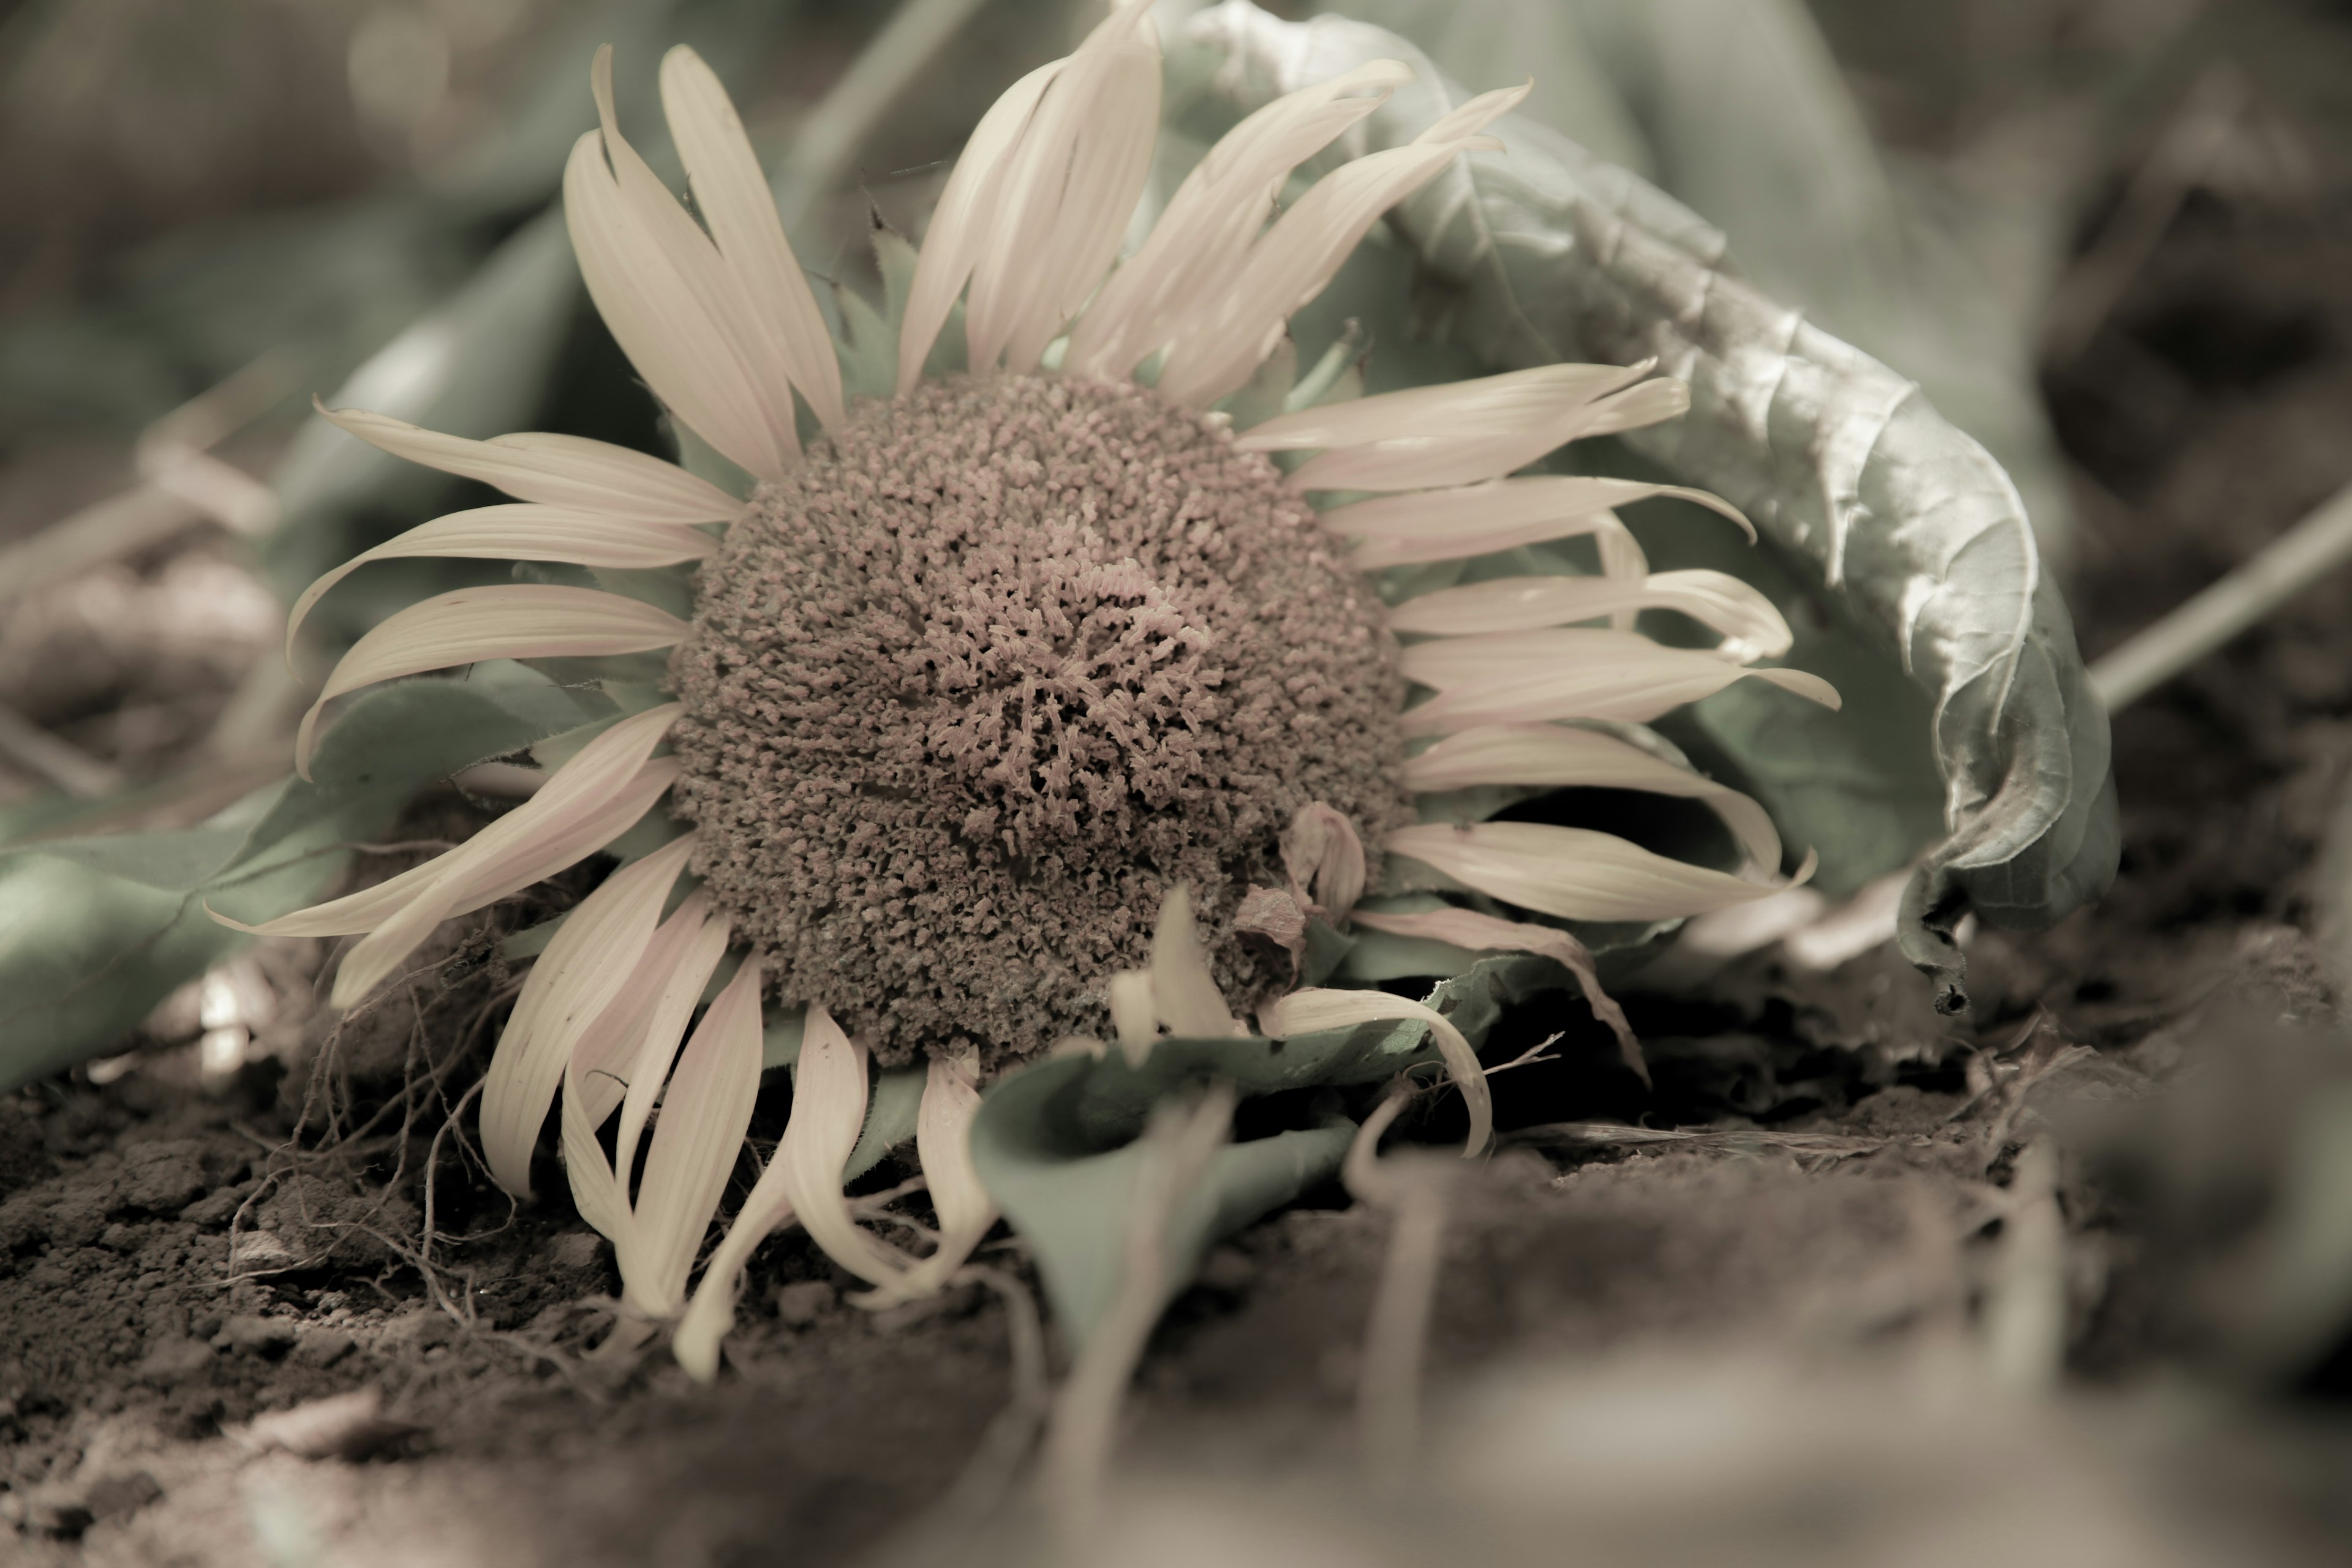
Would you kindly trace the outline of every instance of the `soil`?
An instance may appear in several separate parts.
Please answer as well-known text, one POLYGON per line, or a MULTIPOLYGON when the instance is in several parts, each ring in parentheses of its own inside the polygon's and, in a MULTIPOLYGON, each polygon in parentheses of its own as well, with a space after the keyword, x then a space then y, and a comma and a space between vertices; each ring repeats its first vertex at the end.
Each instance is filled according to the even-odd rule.
MULTIPOLYGON (((1497 1080, 1506 1150, 1453 1180, 1427 1353, 1423 1461, 1406 1484, 1365 1483, 1354 1458, 1364 1331, 1394 1226, 1331 1188, 1240 1235, 1167 1315, 1136 1377, 1110 1510, 1129 1562, 1553 1562, 1570 1538, 1588 1563, 2336 1563, 2352 1520, 2338 1482, 2352 1457, 2352 1325, 2322 1323, 2290 1358, 2233 1284, 2284 1201, 2279 1153, 2318 1084, 2347 1081, 2340 1052, 2308 1037, 2336 1016, 2323 854, 2352 769, 2352 581, 2338 577, 2115 721, 2125 852, 2115 891, 2048 933, 1975 935, 1968 1016, 1937 1017, 1926 983, 1882 950, 1822 974, 1753 954, 1680 995, 1625 997, 1658 1070, 1654 1098, 1569 1039, 1564 1060, 1497 1080), (1647 1135, 1559 1131, 1591 1116, 1640 1121, 1647 1135)), ((192 1027, 158 1017, 130 1070, 53 1079, 0 1103, 0 1558, 33 1564, 663 1564, 1034 1560, 1034 1521, 1013 1468, 1043 1394, 1017 1353, 1034 1281, 1011 1242, 983 1251, 994 1279, 881 1316, 847 1305, 842 1278, 794 1232, 761 1250, 720 1381, 697 1389, 667 1359, 594 1360, 611 1254, 560 1199, 517 1209, 495 1194, 457 1120, 511 981, 494 939, 550 912, 537 906, 447 928, 407 984, 331 1033, 304 1005, 319 954, 287 943, 256 961, 281 1007, 256 1010, 254 1059, 223 1082, 201 1080, 192 1027)), ((2193 199, 2090 347, 2047 382, 2084 520, 2072 598, 2088 652, 2109 648, 2352 480, 2352 210, 2337 195, 2285 211, 2193 199)), ((395 837, 451 837, 480 814, 455 795, 422 804, 395 837)))

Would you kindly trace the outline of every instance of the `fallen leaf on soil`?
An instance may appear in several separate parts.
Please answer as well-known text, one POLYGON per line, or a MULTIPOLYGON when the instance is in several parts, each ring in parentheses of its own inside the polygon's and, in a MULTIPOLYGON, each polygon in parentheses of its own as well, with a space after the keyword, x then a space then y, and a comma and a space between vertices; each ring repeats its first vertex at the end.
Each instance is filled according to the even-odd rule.
POLYGON ((249 1426, 231 1435, 256 1453, 279 1449, 308 1458, 362 1458, 423 1429, 415 1425, 383 1415, 381 1391, 371 1388, 310 1401, 290 1408, 257 1416, 249 1426))

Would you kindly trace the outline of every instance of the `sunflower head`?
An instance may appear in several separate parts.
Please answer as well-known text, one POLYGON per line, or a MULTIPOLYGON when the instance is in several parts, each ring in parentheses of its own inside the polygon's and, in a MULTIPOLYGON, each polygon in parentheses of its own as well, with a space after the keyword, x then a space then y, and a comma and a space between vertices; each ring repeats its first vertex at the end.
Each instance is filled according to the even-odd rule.
POLYGON ((1141 962, 1166 889, 1184 884, 1213 931, 1216 974, 1229 993, 1255 998, 1287 973, 1231 924, 1251 886, 1282 881, 1278 835, 1312 802, 1346 813, 1368 839, 1409 820, 1398 718, 1405 689, 1381 601, 1267 458, 1237 449, 1221 420, 1184 409, 1130 382, 1003 373, 925 380, 903 398, 864 404, 780 482, 763 486, 700 573, 694 627, 669 666, 683 713, 671 735, 684 769, 676 808, 699 829, 695 868, 746 940, 772 952, 790 1001, 824 1001, 887 1062, 932 1047, 1017 1056, 1101 1025, 1100 977, 1141 962))

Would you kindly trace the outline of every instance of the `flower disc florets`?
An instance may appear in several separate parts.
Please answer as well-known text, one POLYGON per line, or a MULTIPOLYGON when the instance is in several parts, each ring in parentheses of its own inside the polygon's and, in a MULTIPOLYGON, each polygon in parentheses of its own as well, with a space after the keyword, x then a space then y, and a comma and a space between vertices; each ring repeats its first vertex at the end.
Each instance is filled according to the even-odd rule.
POLYGON ((1236 937, 1231 917, 1250 884, 1282 885, 1277 837, 1298 808, 1319 799, 1350 816, 1368 840, 1411 816, 1401 777, 1399 653, 1376 597, 1266 459, 1238 450, 1217 425, 1136 386, 1045 375, 929 380, 902 400, 866 406, 782 483, 763 487, 702 572, 693 634, 674 654, 680 810, 701 827, 696 867, 743 939, 767 951, 787 1000, 823 1000, 887 1061, 971 1042, 992 1056, 1028 1054, 1065 1033, 1100 1031, 1102 977, 1142 962, 1165 890, 1190 884, 1227 994, 1255 996, 1288 980, 1286 962, 1236 937))

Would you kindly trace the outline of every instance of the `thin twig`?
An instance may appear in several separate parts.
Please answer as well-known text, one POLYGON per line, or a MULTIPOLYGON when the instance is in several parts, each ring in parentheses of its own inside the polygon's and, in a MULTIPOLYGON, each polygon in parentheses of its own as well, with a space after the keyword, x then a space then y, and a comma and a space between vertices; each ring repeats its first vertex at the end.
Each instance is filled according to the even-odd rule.
POLYGON ((2347 486, 2242 564, 2092 665, 2089 672, 2092 688, 2111 712, 2127 705, 2218 650, 2352 557, 2352 486, 2347 486))

